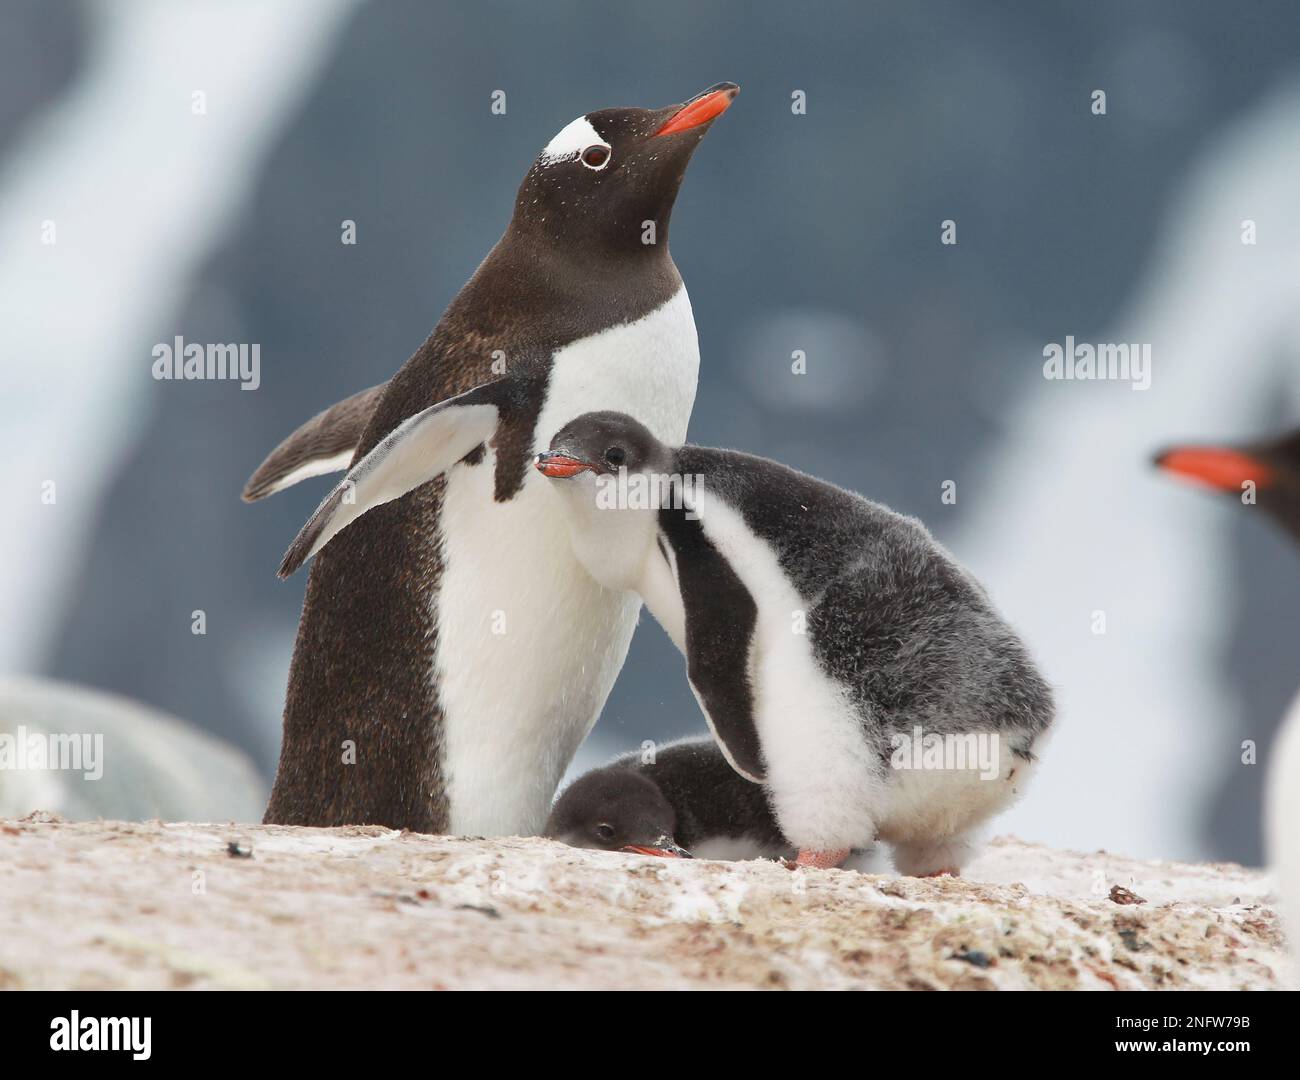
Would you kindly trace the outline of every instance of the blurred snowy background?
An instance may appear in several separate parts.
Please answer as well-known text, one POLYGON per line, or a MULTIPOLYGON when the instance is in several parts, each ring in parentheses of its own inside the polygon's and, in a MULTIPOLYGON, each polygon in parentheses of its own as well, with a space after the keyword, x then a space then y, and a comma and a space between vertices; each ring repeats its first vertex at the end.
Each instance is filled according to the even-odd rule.
MULTIPOLYGON (((328 485, 314 480, 255 507, 239 503, 240 486, 270 448, 316 410, 390 376, 419 344, 505 225, 517 185, 538 149, 572 117, 601 106, 668 104, 724 78, 744 91, 695 158, 674 217, 672 249, 693 296, 704 361, 692 439, 765 453, 918 515, 975 571, 1028 637, 1060 695, 1063 722, 1028 799, 997 826, 1032 840, 1133 855, 1259 861, 1260 766, 1241 765, 1241 741, 1257 740, 1262 764, 1276 723, 1299 681, 1300 554, 1269 524, 1152 474, 1148 454, 1169 440, 1251 438, 1300 421, 1300 28, 1293 0, 1228 4, 1103 0, 1084 6, 1001 3, 463 3, 333 0, 0 0, 0 434, 6 514, 0 530, 0 674, 49 676, 138 698, 245 748, 268 781, 275 767, 284 682, 306 574, 282 584, 273 575, 282 551, 328 485), (1153 386, 1044 381, 1042 348, 1065 339, 1152 343, 1153 386), (180 335, 190 341, 260 343, 262 386, 152 380, 152 347, 180 335), (807 91, 807 116, 791 115, 792 90, 807 91), (940 245, 942 220, 957 222, 957 245, 940 245), (790 376, 793 350, 807 353, 808 375, 790 376), (357 222, 356 246, 339 243, 344 219, 357 222), (507 91, 507 115, 488 110, 496 89, 507 91), (1107 91, 1106 116, 1090 111, 1094 89, 1107 91), (1241 243, 1243 220, 1257 222, 1257 244, 1241 243), (940 502, 944 481, 957 482, 956 505, 940 502)), ((678 655, 649 618, 579 768, 642 742, 703 730, 678 655)))

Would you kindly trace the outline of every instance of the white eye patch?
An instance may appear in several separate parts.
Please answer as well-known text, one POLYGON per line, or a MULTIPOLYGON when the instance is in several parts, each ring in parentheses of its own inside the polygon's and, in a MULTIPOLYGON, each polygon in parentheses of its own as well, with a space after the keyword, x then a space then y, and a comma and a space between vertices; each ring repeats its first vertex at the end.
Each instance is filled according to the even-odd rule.
POLYGON ((602 139, 584 115, 572 121, 557 133, 542 151, 541 159, 544 164, 548 164, 575 158, 584 150, 593 145, 598 145, 609 148, 609 144, 602 139))

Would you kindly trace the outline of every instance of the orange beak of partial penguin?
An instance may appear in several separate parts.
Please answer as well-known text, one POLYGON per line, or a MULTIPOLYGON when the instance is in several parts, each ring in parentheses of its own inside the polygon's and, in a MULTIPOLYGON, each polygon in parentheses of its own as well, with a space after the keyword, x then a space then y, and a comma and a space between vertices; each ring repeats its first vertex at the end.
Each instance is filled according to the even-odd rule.
POLYGON ((534 462, 535 468, 544 475, 550 478, 569 478, 583 471, 595 471, 591 464, 584 462, 565 453, 556 451, 547 451, 537 455, 534 462))
POLYGON ((725 112, 739 92, 739 86, 733 83, 723 82, 709 88, 682 105, 654 134, 658 136, 664 136, 688 130, 709 122, 725 112))
POLYGON ((1253 482, 1259 488, 1266 488, 1274 479, 1273 470, 1263 462, 1247 453, 1229 448, 1192 446, 1172 448, 1157 455, 1154 464, 1166 471, 1218 491, 1238 493, 1246 482, 1253 482))

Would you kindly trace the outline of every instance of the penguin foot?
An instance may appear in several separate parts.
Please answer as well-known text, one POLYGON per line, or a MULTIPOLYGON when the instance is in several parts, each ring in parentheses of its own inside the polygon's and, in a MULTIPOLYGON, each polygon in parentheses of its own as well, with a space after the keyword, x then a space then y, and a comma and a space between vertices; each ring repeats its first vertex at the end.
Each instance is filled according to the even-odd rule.
POLYGON ((935 878, 945 876, 960 877, 960 868, 956 867, 945 867, 922 874, 914 875, 921 878, 935 878))
POLYGON ((803 867, 822 869, 837 868, 849 856, 851 849, 845 849, 818 851, 806 849, 800 849, 794 864, 794 868, 803 867))

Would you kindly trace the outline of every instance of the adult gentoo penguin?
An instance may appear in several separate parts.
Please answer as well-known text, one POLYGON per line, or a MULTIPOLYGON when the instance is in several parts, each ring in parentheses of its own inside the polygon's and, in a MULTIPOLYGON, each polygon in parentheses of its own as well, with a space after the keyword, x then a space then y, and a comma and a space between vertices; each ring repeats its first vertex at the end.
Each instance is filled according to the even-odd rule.
POLYGON ((250 498, 352 461, 351 470, 286 557, 280 572, 288 574, 346 523, 364 514, 313 565, 289 678, 281 758, 265 821, 311 825, 373 823, 422 831, 496 835, 540 831, 559 777, 600 710, 626 654, 639 606, 635 600, 590 581, 565 547, 562 515, 529 466, 537 436, 592 406, 635 408, 664 439, 683 438, 697 387, 698 345, 690 303, 667 246, 669 219, 683 176, 699 140, 739 91, 723 82, 681 104, 659 109, 615 108, 590 113, 566 125, 541 152, 524 179, 505 233, 448 308, 432 334, 391 380, 313 419, 275 452, 250 483, 250 498))
POLYGON ((1300 697, 1296 697, 1283 721, 1269 751, 1270 762, 1265 791, 1264 833, 1268 862, 1275 876, 1280 898, 1279 906, 1293 954, 1300 963, 1300 697))
POLYGON ((1248 491, 1253 491, 1255 504, 1272 515, 1296 540, 1300 542, 1300 429, 1283 436, 1237 446, 1186 445, 1165 450, 1156 455, 1155 463, 1166 471, 1239 499, 1248 491))
POLYGON ((972 852, 972 831, 1017 796, 1029 776, 1038 742, 1053 720, 1052 695, 1015 633, 996 612, 983 588, 938 545, 919 522, 777 463, 737 452, 689 446, 672 449, 635 418, 595 411, 565 424, 535 464, 554 484, 567 512, 574 551, 597 582, 638 593, 686 657, 689 680, 713 733, 734 769, 766 787, 783 834, 798 848, 801 865, 832 866, 877 838, 889 842, 897 870, 914 876, 958 871, 972 852))
POLYGON ((582 774, 558 796, 543 834, 576 847, 629 851, 672 857, 691 856, 712 859, 776 858, 795 855, 782 833, 761 786, 750 782, 731 768, 713 738, 683 740, 658 747, 650 761, 637 751, 620 757, 611 764, 582 774))
MULTIPOLYGON (((1270 514, 1300 543, 1300 429, 1285 435, 1237 446, 1180 446, 1156 454, 1156 464, 1167 471, 1239 499, 1252 483, 1257 505, 1270 514)), ((1294 954, 1300 961, 1300 698, 1295 699, 1266 753, 1269 761, 1264 802, 1264 830, 1268 862, 1276 878, 1281 900, 1280 905, 1294 954)))

